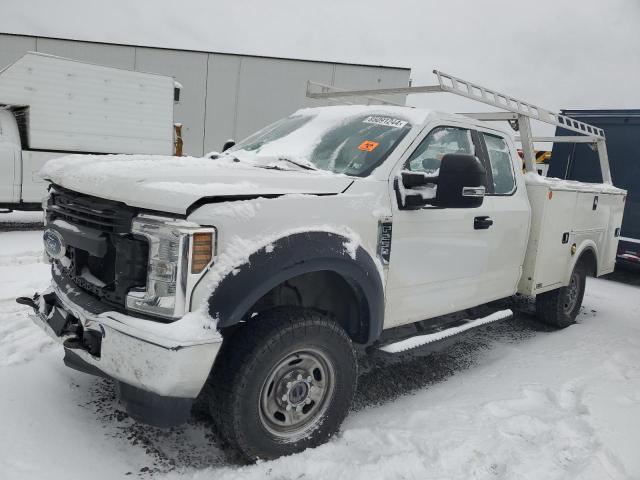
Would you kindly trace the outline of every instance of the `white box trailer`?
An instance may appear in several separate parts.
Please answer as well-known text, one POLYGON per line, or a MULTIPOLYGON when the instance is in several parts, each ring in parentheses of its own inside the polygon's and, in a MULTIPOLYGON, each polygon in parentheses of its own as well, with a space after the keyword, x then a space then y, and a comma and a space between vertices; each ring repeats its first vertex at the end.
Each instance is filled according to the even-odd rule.
POLYGON ((96 65, 39 53, 30 52, 0 72, 0 208, 27 209, 38 208, 47 186, 37 173, 47 160, 69 153, 100 153, 155 154, 172 155, 174 150, 174 102, 179 99, 179 86, 172 77, 96 65))

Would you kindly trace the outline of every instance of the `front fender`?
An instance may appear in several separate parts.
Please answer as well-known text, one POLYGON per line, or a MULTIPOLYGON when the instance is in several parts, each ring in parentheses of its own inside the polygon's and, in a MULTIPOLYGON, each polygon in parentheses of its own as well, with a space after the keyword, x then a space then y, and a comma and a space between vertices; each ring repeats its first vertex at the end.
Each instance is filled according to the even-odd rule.
MULTIPOLYGON (((209 314, 218 321, 218 328, 224 328, 238 323, 243 319, 257 301, 274 288, 287 280, 306 273, 322 271, 331 271, 340 275, 358 290, 359 295, 364 301, 368 318, 368 326, 367 343, 377 338, 382 330, 384 311, 384 289, 380 271, 374 259, 362 246, 355 247, 350 239, 337 233, 317 231, 290 234, 270 243, 250 254, 247 261, 234 266, 217 284, 211 291, 207 292, 209 314)), ((207 285, 206 276, 202 284, 207 285)))

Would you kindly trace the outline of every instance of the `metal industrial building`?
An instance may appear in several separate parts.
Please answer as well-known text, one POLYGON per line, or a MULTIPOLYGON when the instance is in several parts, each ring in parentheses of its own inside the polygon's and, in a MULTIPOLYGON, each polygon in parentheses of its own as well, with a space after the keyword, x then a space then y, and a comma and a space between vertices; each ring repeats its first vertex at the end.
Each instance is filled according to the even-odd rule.
MULTIPOLYGON (((71 40, 0 33, 0 69, 4 68, 29 51, 35 51, 103 65, 138 71, 171 75, 183 86, 180 102, 175 109, 175 121, 183 124, 184 150, 186 154, 198 156, 212 150, 218 150, 228 138, 240 139, 267 124, 304 106, 319 106, 320 102, 305 97, 307 79, 350 89, 364 88, 400 87, 409 85, 410 69, 406 68, 291 59, 211 52, 172 49, 71 40)), ((401 95, 395 102, 405 102, 401 95)))

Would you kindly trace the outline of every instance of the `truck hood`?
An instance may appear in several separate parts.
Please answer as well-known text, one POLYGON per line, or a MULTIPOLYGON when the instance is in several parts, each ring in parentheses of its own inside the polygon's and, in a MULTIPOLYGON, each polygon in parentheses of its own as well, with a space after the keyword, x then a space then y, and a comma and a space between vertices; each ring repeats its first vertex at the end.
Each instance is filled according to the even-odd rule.
MULTIPOLYGON (((211 159, 203 158, 130 155, 72 155, 55 159, 46 163, 40 173, 43 178, 67 189, 98 197, 121 202, 131 206, 162 212, 185 214, 191 205, 204 198, 263 196, 291 194, 335 194, 345 191, 354 180, 350 177, 322 171, 269 169, 229 158, 211 159)), ((277 168, 284 168, 286 164, 279 164, 277 168)))

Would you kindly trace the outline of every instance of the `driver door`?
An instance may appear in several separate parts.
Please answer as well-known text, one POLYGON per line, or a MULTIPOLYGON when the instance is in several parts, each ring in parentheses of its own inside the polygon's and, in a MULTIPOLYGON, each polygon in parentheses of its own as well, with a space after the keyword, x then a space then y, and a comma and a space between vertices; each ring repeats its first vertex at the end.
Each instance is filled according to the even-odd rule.
MULTIPOLYGON (((428 206, 415 210, 405 210, 398 207, 397 201, 393 200, 393 224, 392 245, 387 279, 385 328, 430 318, 485 303, 488 289, 481 287, 485 281, 492 246, 490 229, 475 220, 479 217, 492 217, 492 199, 485 198, 482 205, 476 208, 439 208, 428 206)), ((400 168, 414 171, 434 173, 439 167, 440 161, 445 154, 452 153, 472 154, 482 158, 477 134, 466 126, 451 124, 436 127, 429 131, 415 149, 403 163, 400 168)), ((394 189, 392 177, 390 188, 394 189)), ((392 199, 397 198, 392 190, 392 199)))

